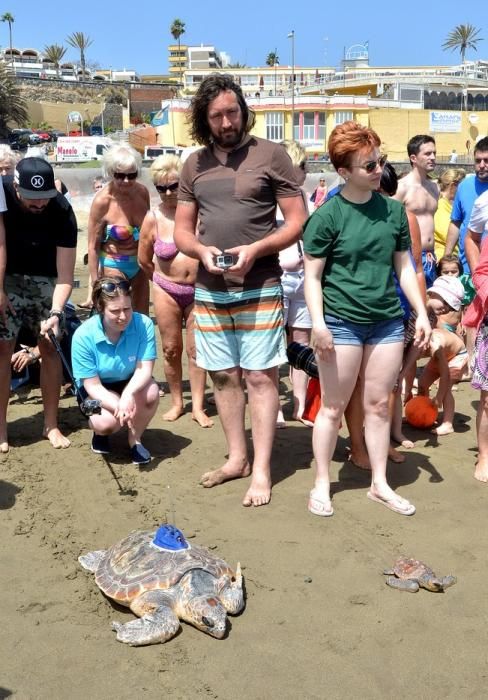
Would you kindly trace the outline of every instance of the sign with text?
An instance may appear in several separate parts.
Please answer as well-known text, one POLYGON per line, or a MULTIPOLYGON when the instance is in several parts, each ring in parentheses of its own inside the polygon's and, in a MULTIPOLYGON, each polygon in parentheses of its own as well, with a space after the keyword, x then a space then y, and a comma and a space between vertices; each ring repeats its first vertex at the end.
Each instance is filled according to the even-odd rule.
POLYGON ((435 111, 430 111, 430 132, 444 132, 457 133, 461 132, 462 122, 461 112, 435 111))

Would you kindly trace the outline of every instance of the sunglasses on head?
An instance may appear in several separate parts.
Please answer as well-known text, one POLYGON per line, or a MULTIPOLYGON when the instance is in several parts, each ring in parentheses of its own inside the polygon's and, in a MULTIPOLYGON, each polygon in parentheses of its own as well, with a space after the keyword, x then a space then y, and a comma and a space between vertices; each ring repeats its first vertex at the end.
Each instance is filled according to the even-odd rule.
POLYGON ((387 155, 381 155, 378 159, 373 161, 369 161, 363 164, 356 166, 351 167, 358 167, 363 169, 369 174, 373 173, 378 166, 382 169, 387 161, 387 155))
POLYGON ((126 173, 118 172, 114 172, 113 174, 113 178, 117 180, 123 180, 127 179, 130 180, 134 180, 138 177, 138 172, 136 171, 134 172, 126 173))
POLYGON ((114 294, 118 289, 125 294, 129 294, 131 291, 131 285, 129 281, 123 280, 116 281, 105 281, 101 283, 101 290, 107 294, 114 294))
POLYGON ((160 193, 164 193, 168 190, 172 192, 173 192, 177 190, 179 186, 179 182, 173 182, 173 183, 166 185, 156 185, 156 190, 160 193))

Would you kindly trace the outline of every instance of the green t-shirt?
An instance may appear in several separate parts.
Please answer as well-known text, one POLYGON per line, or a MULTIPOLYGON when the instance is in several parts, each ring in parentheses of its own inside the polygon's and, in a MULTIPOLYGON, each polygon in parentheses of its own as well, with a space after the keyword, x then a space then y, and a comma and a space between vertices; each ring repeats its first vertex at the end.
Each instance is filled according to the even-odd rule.
POLYGON ((402 310, 393 277, 393 252, 409 250, 411 244, 408 222, 403 205, 374 191, 370 200, 364 204, 356 204, 348 201, 341 194, 337 194, 310 216, 304 228, 304 251, 313 257, 326 259, 322 281, 325 313, 357 323, 371 324, 380 321, 402 317, 402 310))

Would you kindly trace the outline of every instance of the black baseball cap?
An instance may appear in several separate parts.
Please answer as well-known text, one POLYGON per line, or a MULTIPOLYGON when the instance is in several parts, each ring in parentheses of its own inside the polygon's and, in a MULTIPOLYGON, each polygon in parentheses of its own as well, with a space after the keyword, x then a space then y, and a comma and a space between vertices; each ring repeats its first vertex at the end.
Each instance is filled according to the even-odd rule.
POLYGON ((14 174, 14 181, 17 185, 19 194, 26 199, 50 199, 56 197, 58 192, 55 186, 54 172, 52 167, 47 161, 42 158, 36 157, 26 157, 18 162, 14 174))

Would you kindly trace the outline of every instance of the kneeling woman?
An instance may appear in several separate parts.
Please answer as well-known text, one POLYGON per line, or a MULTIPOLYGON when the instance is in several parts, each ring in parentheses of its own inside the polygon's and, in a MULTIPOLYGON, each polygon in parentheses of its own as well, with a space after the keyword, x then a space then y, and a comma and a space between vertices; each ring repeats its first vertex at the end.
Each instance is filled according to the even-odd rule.
POLYGON ((92 450, 100 454, 108 454, 110 450, 109 436, 125 425, 128 429, 128 437, 133 464, 145 464, 151 460, 151 455, 141 442, 142 435, 157 410, 159 399, 158 387, 152 376, 156 352, 155 336, 153 324, 147 316, 133 311, 132 306, 130 281, 118 277, 97 279, 94 285, 92 299, 94 309, 98 312, 78 328, 73 336, 72 349, 73 372, 77 383, 85 389, 90 398, 101 401, 102 407, 101 414, 91 416, 89 423, 93 431, 92 450))

